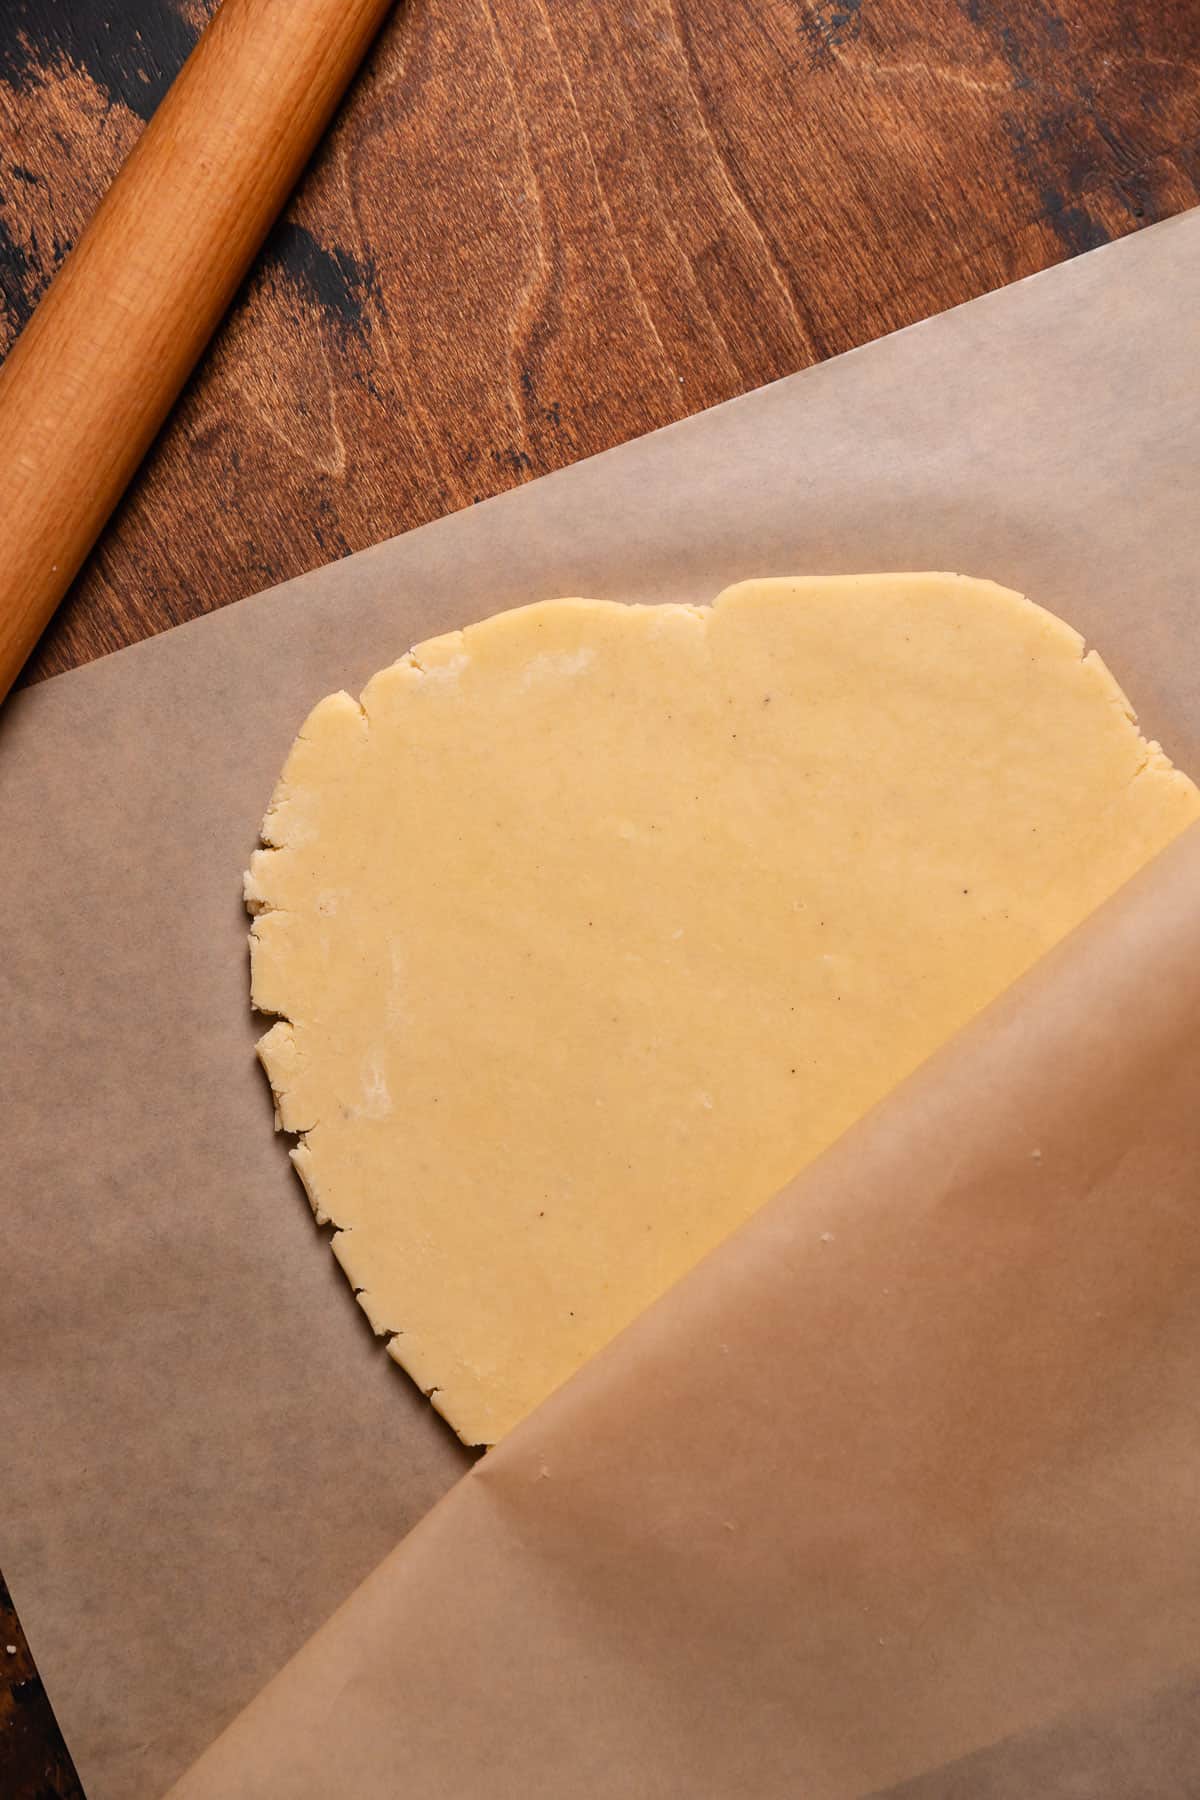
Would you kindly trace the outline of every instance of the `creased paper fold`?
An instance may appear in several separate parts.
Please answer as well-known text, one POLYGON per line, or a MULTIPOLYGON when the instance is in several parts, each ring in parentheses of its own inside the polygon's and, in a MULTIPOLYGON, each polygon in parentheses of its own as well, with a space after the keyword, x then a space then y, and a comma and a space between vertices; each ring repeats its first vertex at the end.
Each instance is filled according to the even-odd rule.
MULTIPOLYGON (((327 1794, 524 1797, 610 1793, 850 1800, 1089 1709, 1119 1708, 1200 1671, 1200 1557, 1194 1555, 1200 1459, 1200 830, 1196 826, 509 1436, 381 1566, 175 1790, 173 1800, 315 1800, 327 1794)), ((1171 1792, 1181 1745, 1168 1730, 1153 1749, 1154 1793, 1171 1792)))

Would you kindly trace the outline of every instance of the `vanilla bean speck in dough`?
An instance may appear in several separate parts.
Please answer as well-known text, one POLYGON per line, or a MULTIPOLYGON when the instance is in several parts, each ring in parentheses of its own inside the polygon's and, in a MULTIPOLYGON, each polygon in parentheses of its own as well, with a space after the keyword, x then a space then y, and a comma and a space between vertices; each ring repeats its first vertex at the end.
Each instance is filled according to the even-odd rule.
POLYGON ((1200 813, 1197 788, 1142 737, 1116 681, 1070 627, 1017 594, 987 582, 939 574, 754 581, 727 590, 710 609, 559 600, 512 611, 425 644, 372 679, 359 702, 339 692, 315 707, 289 755, 247 877, 254 1004, 280 1017, 259 1046, 310 1202, 377 1333, 467 1442, 492 1443, 1200 813))

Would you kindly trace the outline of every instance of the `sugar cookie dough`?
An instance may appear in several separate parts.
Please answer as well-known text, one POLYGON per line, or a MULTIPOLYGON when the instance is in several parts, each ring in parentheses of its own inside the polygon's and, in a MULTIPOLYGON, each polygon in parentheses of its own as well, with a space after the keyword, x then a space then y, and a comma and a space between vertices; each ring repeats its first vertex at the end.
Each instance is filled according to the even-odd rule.
POLYGON ((509 612, 424 644, 370 681, 360 702, 338 692, 314 708, 289 755, 247 877, 254 1005, 280 1017, 258 1046, 307 1196, 376 1332, 465 1441, 491 1444, 1200 812, 1198 790, 1143 738, 1116 682, 1070 627, 1015 593, 986 582, 936 574, 752 581, 727 590, 711 608, 557 600, 509 612))

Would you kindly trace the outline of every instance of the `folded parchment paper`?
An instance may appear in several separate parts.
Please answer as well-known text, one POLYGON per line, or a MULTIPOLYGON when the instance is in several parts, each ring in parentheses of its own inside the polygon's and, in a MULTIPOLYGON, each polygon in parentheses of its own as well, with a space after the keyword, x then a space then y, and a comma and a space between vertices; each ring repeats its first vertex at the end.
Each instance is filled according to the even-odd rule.
MULTIPOLYGON (((438 1797, 687 1796, 689 1800, 849 1800, 1081 1709, 1114 1707, 1200 1672, 1200 825, 894 1094, 502 1442, 395 1552, 181 1784, 176 1800, 438 1797)), ((1163 1776, 1200 1778, 1174 1738, 1143 1750, 1146 1796, 1169 1792, 1163 1776)), ((1046 1800, 1013 1777, 1012 1800, 1046 1800)))
MULTIPOLYGON (((464 1454, 373 1342, 269 1130, 269 1102, 252 1063, 239 874, 288 743, 311 701, 334 686, 355 687, 420 636, 550 592, 704 601, 731 579, 756 573, 945 565, 995 577, 1061 612, 1102 646, 1152 732, 1191 770, 1200 770, 1200 517, 1193 498, 1200 434, 1194 392, 1200 334, 1200 215, 1189 215, 559 475, 15 697, 0 717, 0 842, 3 848, 0 1078, 6 1122, 0 1277, 0 1440, 4 1462, 0 1556, 92 1800, 153 1800, 468 1467, 464 1454)), ((681 1545, 694 1605, 670 1669, 643 1664, 645 1694, 684 1691, 723 1592, 718 1549, 706 1536, 681 1545)), ((1009 1730, 1007 1699, 952 1746, 928 1734, 879 1778, 894 1780, 1009 1730)), ((1129 1672, 1129 1708, 1174 1665, 1166 1651, 1129 1672)), ((1061 1681, 1040 1716, 1113 1691, 1061 1681)), ((952 1565, 965 1618, 978 1600, 971 1560, 952 1565)), ((792 1470, 762 1465, 745 1478, 785 1494, 792 1470)), ((474 1597, 459 1590, 444 1605, 463 1618, 467 1657, 474 1597)), ((1085 1632, 1063 1655, 1086 1676, 1092 1647, 1085 1632)), ((863 1738, 876 1731, 869 1707, 844 1695, 863 1738)), ((499 1501, 504 1477, 490 1472, 469 1491, 499 1501)), ((1071 1529, 1064 1521, 1062 1568, 1070 1574, 1071 1529)), ((624 1722, 610 1721, 620 1763, 624 1722)))

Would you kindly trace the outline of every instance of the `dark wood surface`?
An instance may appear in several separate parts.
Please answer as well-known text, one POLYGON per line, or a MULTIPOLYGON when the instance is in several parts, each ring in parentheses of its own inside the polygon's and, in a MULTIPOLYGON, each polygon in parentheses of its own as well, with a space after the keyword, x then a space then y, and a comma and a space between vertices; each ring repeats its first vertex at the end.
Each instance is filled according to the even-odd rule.
MULTIPOLYGON (((1200 0, 616 0, 408 0, 385 31, 342 115, 135 485, 45 639, 27 678, 37 680, 843 350, 1190 206, 1200 199, 1200 0)), ((3 0, 0 20, 0 349, 13 340, 214 6, 208 0, 3 0)), ((14 1618, 0 1594, 0 1792, 14 1800, 77 1794, 14 1618)))
MULTIPOLYGON (((30 676, 47 675, 849 347, 1194 203, 1200 192, 1200 4, 1192 0, 623 0, 409 0, 386 30, 341 119, 137 483, 45 641, 30 676)), ((8 335, 18 330, 211 9, 211 0, 7 0, 0 14, 0 267, 8 335)))

